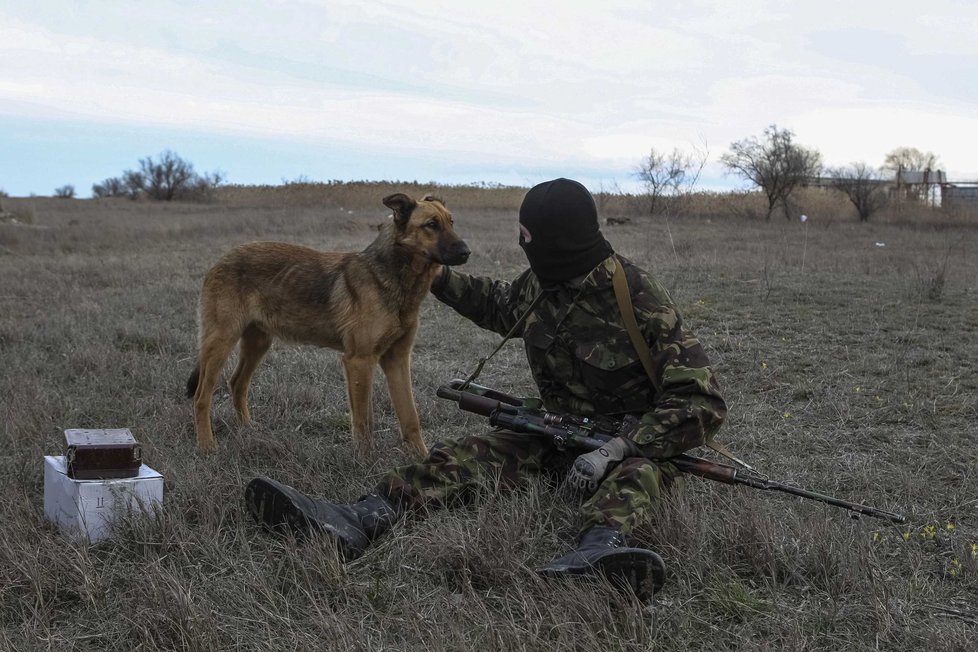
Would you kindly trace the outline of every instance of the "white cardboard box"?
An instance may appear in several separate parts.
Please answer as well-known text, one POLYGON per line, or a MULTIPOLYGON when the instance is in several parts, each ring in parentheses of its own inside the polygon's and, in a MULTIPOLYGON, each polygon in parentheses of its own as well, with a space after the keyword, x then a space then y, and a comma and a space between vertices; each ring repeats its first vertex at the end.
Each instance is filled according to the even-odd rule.
POLYGON ((137 509, 148 510, 155 504, 163 504, 163 476, 146 465, 142 465, 137 476, 130 478, 95 480, 79 480, 67 476, 64 456, 44 456, 44 510, 48 519, 56 523, 63 532, 88 538, 93 543, 112 536, 114 522, 118 514, 137 509))

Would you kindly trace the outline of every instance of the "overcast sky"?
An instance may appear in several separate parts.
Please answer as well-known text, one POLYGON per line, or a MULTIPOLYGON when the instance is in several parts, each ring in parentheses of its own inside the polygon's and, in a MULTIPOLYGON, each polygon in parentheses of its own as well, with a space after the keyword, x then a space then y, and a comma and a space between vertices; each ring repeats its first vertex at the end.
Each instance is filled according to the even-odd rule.
POLYGON ((277 183, 291 179, 375 179, 531 185, 556 176, 577 177, 594 190, 633 187, 633 170, 650 149, 707 147, 711 161, 701 183, 709 189, 740 185, 715 162, 733 141, 759 134, 770 123, 794 130, 797 142, 820 150, 827 166, 862 161, 879 166, 888 150, 904 145, 935 152, 952 180, 978 180, 978 5, 970 1, 775 2, 766 0, 665 2, 620 0, 541 2, 529 0, 483 2, 342 0, 262 2, 0 1, 0 188, 13 195, 46 194, 69 182, 87 197, 92 183, 137 165, 138 159, 170 148, 194 163, 199 171, 223 171, 231 183, 277 183))

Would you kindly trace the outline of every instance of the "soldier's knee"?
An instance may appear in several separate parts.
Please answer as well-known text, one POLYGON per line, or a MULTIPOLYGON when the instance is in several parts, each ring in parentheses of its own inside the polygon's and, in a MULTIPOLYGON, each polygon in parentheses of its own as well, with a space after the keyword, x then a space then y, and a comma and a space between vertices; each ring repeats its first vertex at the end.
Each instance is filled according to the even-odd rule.
POLYGON ((434 463, 443 463, 456 457, 455 452, 458 443, 449 441, 438 441, 429 450, 429 452, 423 463, 429 464, 434 463))
POLYGON ((458 440, 437 442, 430 448, 426 463, 441 463, 464 460, 477 459, 485 453, 486 443, 478 436, 470 435, 458 440))
POLYGON ((657 493, 663 488, 672 484, 679 472, 672 464, 641 457, 632 457, 624 459, 609 475, 609 479, 613 479, 613 483, 623 483, 627 485, 640 486, 650 492, 657 493))

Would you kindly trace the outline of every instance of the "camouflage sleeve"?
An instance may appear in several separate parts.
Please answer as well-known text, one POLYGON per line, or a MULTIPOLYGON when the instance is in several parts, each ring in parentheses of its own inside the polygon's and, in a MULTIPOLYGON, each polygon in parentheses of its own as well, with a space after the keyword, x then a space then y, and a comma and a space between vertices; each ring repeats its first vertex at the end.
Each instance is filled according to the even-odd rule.
MULTIPOLYGON (((488 278, 469 275, 450 269, 438 287, 431 290, 434 296, 460 314, 481 327, 505 335, 511 329, 522 313, 527 307, 525 297, 526 273, 512 282, 501 281, 488 278)), ((520 336, 519 332, 514 336, 520 336)))
POLYGON ((637 304, 636 314, 650 348, 656 388, 655 405, 640 418, 638 425, 628 436, 640 447, 644 455, 653 459, 668 458, 701 445, 718 430, 726 415, 727 409, 714 372, 711 368, 703 347, 693 334, 686 330, 679 314, 670 305, 656 305, 652 311, 645 311, 637 304))

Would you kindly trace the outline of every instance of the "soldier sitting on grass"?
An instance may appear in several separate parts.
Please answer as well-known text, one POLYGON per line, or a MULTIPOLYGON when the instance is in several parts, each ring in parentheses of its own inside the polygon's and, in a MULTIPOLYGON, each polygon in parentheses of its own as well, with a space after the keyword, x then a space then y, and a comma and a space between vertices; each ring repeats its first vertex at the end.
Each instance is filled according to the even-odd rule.
POLYGON ((618 436, 599 449, 573 458, 560 453, 548 438, 497 430, 434 445, 425 461, 393 470, 371 491, 354 504, 338 504, 311 497, 266 477, 252 479, 244 492, 248 510, 261 523, 272 529, 289 529, 299 536, 317 532, 333 538, 345 560, 354 560, 406 513, 456 503, 485 481, 500 480, 497 486, 512 487, 530 473, 557 472, 585 496, 580 509, 581 531, 578 546, 539 570, 552 577, 606 577, 615 585, 646 599, 663 584, 665 566, 656 552, 627 545, 626 539, 638 523, 648 522, 664 491, 680 474, 668 458, 703 444, 720 426, 727 409, 701 343, 686 329, 666 290, 646 272, 620 256, 640 330, 652 354, 652 375, 647 373, 626 331, 612 285, 616 254, 600 232, 594 199, 582 184, 563 178, 532 187, 519 208, 520 243, 530 267, 511 283, 467 275, 445 267, 432 286, 433 295, 479 326, 503 334, 508 333, 542 292, 542 296, 514 333, 524 339, 528 362, 546 410, 592 417, 602 415, 624 420, 618 436))

